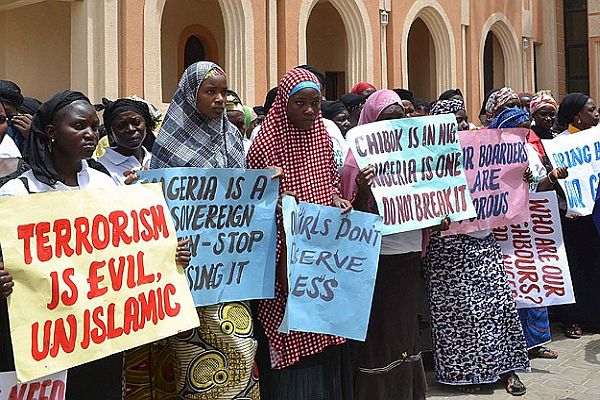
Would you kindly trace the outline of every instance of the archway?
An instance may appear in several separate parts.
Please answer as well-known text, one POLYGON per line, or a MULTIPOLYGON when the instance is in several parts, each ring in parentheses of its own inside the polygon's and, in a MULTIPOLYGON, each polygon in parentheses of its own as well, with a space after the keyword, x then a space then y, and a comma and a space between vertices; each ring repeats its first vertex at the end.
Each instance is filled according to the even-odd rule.
MULTIPOLYGON (((343 0, 330 0, 326 1, 337 10, 343 22, 347 38, 346 85, 348 87, 359 81, 373 81, 373 55, 372 30, 367 9, 362 0, 355 0, 351 1, 343 0)), ((299 26, 298 55, 300 64, 307 63, 308 58, 307 43, 307 25, 313 9, 318 3, 327 0, 303 0, 299 17, 299 26)))
POLYGON ((502 13, 496 13, 489 17, 484 26, 481 37, 480 46, 480 67, 479 76, 484 79, 484 84, 480 86, 480 99, 484 98, 486 87, 490 82, 497 83, 494 87, 503 86, 508 86, 517 91, 523 90, 522 58, 522 54, 519 50, 520 46, 519 39, 509 19, 502 13), (492 64, 494 72, 490 76, 489 72, 486 79, 486 42, 488 49, 488 58, 492 61, 487 63, 488 67, 492 64), (490 33, 494 35, 489 40, 488 37, 490 33), (499 67, 503 64, 503 68, 499 67))
POLYGON ((178 45, 178 75, 180 76, 187 67, 195 62, 204 60, 214 62, 220 65, 219 51, 219 47, 216 39, 210 30, 204 26, 200 25, 192 25, 184 29, 179 38, 178 45))
POLYGON ((496 35, 490 30, 485 41, 483 60, 483 72, 484 92, 487 93, 491 90, 503 87, 506 83, 505 62, 504 54, 500 43, 496 35))
POLYGON ((162 102, 169 102, 177 87, 184 65, 183 55, 186 43, 190 37, 197 37, 204 48, 216 47, 216 54, 211 55, 217 59, 210 60, 221 64, 224 57, 222 56, 225 45, 225 29, 222 10, 217 2, 209 2, 203 3, 202 7, 198 7, 198 2, 193 0, 168 0, 164 7, 161 24, 161 61, 162 83, 162 102))
POLYGON ((439 93, 437 85, 436 51, 432 35, 422 19, 417 18, 412 25, 408 37, 408 86, 415 96, 430 102, 436 99, 439 93))
MULTIPOLYGON (((176 3, 178 8, 182 8, 181 4, 189 3, 194 5, 191 15, 201 14, 192 21, 186 18, 186 22, 176 21, 180 28, 170 45, 177 53, 178 36, 185 26, 200 24, 208 28, 212 25, 205 24, 207 8, 219 8, 221 12, 219 18, 223 28, 223 35, 214 34, 218 47, 219 61, 227 72, 229 86, 237 92, 247 104, 254 104, 255 61, 254 56, 254 24, 251 0, 218 0, 218 2, 203 2, 202 7, 198 7, 198 3, 190 0, 145 0, 144 11, 144 96, 150 101, 160 103, 169 101, 173 93, 165 90, 165 86, 174 87, 169 77, 163 76, 163 68, 162 63, 166 61, 171 71, 176 70, 178 63, 178 59, 176 52, 171 60, 163 56, 162 36, 164 36, 163 15, 167 18, 173 17, 164 9, 171 3, 176 3), (163 82, 164 77, 168 82, 163 82)), ((214 33, 213 29, 209 30, 214 33)))
MULTIPOLYGON (((427 29, 432 41, 431 46, 434 54, 430 54, 431 61, 436 67, 436 76, 432 91, 434 94, 431 100, 437 99, 437 95, 443 91, 456 86, 456 48, 454 36, 450 21, 443 8, 436 0, 418 0, 411 8, 407 14, 404 25, 402 36, 403 51, 402 52, 402 71, 403 87, 409 88, 409 59, 408 54, 409 44, 409 34, 414 22, 419 18, 427 29)), ((411 90, 416 89, 411 86, 411 90)))
POLYGON ((336 9, 328 1, 324 1, 317 4, 311 12, 307 26, 307 63, 314 66, 325 74, 327 80, 326 93, 326 97, 331 100, 339 98, 346 90, 347 62, 347 40, 346 32, 342 18, 336 9))

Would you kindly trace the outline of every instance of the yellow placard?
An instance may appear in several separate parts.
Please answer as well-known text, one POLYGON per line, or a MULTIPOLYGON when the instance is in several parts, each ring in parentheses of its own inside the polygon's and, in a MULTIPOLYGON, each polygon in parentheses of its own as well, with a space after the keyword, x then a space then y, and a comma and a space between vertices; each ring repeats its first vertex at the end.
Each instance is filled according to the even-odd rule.
POLYGON ((182 267, 176 266, 175 253, 177 244, 176 233, 159 183, 111 188, 69 191, 0 198, 0 237, 5 267, 12 275, 15 283, 13 292, 9 298, 9 311, 17 377, 20 382, 32 380, 194 328, 200 324, 182 267))

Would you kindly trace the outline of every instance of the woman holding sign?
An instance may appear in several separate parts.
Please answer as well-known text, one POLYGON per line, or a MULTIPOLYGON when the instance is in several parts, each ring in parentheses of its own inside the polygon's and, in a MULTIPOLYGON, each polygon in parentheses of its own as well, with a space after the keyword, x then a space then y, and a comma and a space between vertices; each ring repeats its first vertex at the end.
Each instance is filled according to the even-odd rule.
MULTIPOLYGON (((419 282, 421 268, 422 230, 406 232, 383 236, 367 337, 364 343, 352 342, 354 385, 354 399, 425 399, 426 384, 419 346, 418 308, 419 282)), ((345 197, 352 199, 354 207, 359 210, 374 213, 379 213, 371 192, 371 184, 374 174, 373 167, 368 167, 360 170, 352 152, 348 153, 344 167, 342 186, 345 197)), ((362 111, 358 126, 374 122, 404 118, 405 114, 401 99, 393 90, 379 90, 369 97, 362 111)), ((447 228, 449 221, 445 220, 443 225, 447 228)))
MULTIPOLYGON (((296 67, 288 72, 281 80, 275 101, 248 153, 248 168, 260 169, 273 165, 281 167, 284 173, 280 186, 280 193, 293 192, 299 200, 322 205, 332 205, 350 211, 350 203, 339 196, 339 173, 334 160, 333 147, 320 114, 321 90, 317 78, 309 71, 296 67)), ((283 334, 278 331, 283 319, 287 296, 286 251, 284 247, 283 227, 280 223, 278 238, 278 278, 275 291, 275 299, 260 301, 258 317, 264 328, 268 341, 271 358, 271 369, 264 367, 261 371, 261 379, 267 382, 269 393, 263 393, 263 399, 288 400, 320 399, 339 400, 351 399, 346 377, 348 360, 344 347, 338 345, 345 343, 345 339, 328 335, 298 332, 283 334)))
MULTIPOLYGON (((188 167, 211 168, 242 168, 246 166, 241 132, 226 118, 227 78, 222 68, 212 62, 197 62, 185 70, 169 107, 152 151, 151 168, 188 167)), ((249 306, 243 301, 196 308, 201 327, 169 339, 175 360, 178 396, 183 399, 212 398, 224 400, 242 398, 259 398, 258 377, 255 372, 254 363, 257 345, 253 335, 253 322, 249 306), (234 321, 224 320, 227 313, 237 316, 234 321)))
MULTIPOLYGON (((98 188, 115 186, 113 180, 106 174, 91 168, 86 160, 92 156, 97 144, 99 121, 95 110, 86 96, 79 92, 65 91, 56 95, 41 106, 34 118, 31 132, 28 138, 27 155, 31 170, 10 181, 0 189, 0 195, 21 195, 86 188, 98 188)), ((122 395, 122 352, 111 356, 70 369, 68 375, 66 399, 120 399, 122 395)))
MULTIPOLYGON (((576 300, 576 304, 560 306, 556 308, 558 320, 564 324, 564 333, 567 338, 578 339, 584 334, 582 326, 595 330, 600 328, 600 314, 597 307, 600 302, 600 269, 597 262, 600 258, 600 240, 594 224, 592 216, 581 216, 573 218, 569 218, 563 215, 567 205, 564 201, 560 205, 561 209, 563 234, 571 275, 576 300)), ((586 134, 581 132, 598 125, 599 117, 598 109, 593 99, 583 93, 570 93, 564 98, 559 107, 557 118, 559 123, 568 127, 559 136, 586 134)), ((560 191, 559 193, 564 198, 564 192, 560 191)))
MULTIPOLYGON (((510 288, 506 277, 501 250, 490 230, 486 230, 463 235, 442 236, 438 234, 431 235, 424 261, 426 280, 429 296, 432 325, 436 378, 440 383, 458 386, 467 393, 479 393, 482 384, 493 383, 501 379, 509 393, 516 396, 525 394, 526 388, 515 372, 530 369, 525 340, 510 288)), ((432 115, 453 113, 462 116, 465 110, 464 103, 459 100, 444 100, 436 103, 431 111, 432 115)), ((503 106, 493 105, 493 122, 502 107, 519 96, 505 91, 489 98, 499 99, 503 106)))

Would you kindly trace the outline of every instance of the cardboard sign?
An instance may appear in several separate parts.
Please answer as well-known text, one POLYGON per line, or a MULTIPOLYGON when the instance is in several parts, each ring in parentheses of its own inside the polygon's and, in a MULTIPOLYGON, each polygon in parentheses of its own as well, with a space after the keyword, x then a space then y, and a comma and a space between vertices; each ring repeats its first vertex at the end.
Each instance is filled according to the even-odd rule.
POLYGON ((9 313, 16 371, 19 381, 29 381, 194 328, 200 323, 182 270, 175 262, 176 234, 159 184, 99 189, 65 191, 0 198, 0 208, 12 212, 4 214, 0 222, 0 234, 5 266, 15 281, 14 292, 9 298, 9 313))
POLYGON ((371 189, 384 223, 383 230, 384 235, 415 230, 437 225, 447 216, 453 221, 475 217, 475 210, 471 201, 461 159, 462 151, 458 140, 456 117, 452 114, 413 118, 384 121, 358 126, 348 132, 347 141, 360 169, 372 165, 375 169, 375 175, 371 189))
POLYGON ((17 384, 17 377, 15 372, 8 372, 0 373, 0 400, 65 400, 66 388, 67 370, 59 373, 21 384, 17 384))
POLYGON ((289 291, 284 319, 280 328, 281 332, 297 331, 323 333, 364 341, 366 337, 376 277, 381 240, 381 216, 355 211, 342 215, 339 208, 320 206, 303 202, 297 204, 294 198, 288 196, 283 199, 283 215, 287 249, 288 283, 289 291))
POLYGON ((556 193, 552 191, 531 194, 528 210, 528 222, 494 229, 494 235, 502 249, 506 273, 518 308, 541 307, 574 303, 575 301, 566 252, 563 240, 556 193))
POLYGON ((190 290, 198 307, 226 302, 274 297, 277 229, 275 215, 278 198, 278 179, 271 179, 273 170, 169 168, 140 172, 140 178, 147 181, 163 183, 164 194, 179 238, 191 238, 192 261, 186 271, 190 290))
POLYGON ((470 192, 477 214, 475 219, 462 221, 451 224, 450 229, 441 234, 445 235, 464 234, 507 225, 520 223, 528 219, 526 213, 529 190, 529 184, 522 179, 529 165, 528 147, 526 137, 528 130, 520 128, 512 129, 483 129, 476 132, 462 130, 459 134, 461 144, 463 148, 463 160, 470 192))
POLYGON ((568 167, 568 177, 558 181, 566 196, 567 202, 567 216, 579 215, 584 216, 592 214, 599 182, 600 172, 600 126, 573 134, 560 136, 551 140, 542 140, 546 152, 554 167, 568 167))

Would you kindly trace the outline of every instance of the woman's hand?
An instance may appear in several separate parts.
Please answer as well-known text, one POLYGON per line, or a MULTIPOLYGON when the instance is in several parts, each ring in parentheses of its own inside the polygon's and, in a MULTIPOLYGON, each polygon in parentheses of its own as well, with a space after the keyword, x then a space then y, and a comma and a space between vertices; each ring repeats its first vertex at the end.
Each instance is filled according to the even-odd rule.
POLYGON ((374 176, 374 167, 370 165, 362 169, 361 169, 356 177, 356 183, 360 191, 367 191, 371 187, 374 176))
POLYGON ((183 240, 178 241, 178 246, 176 252, 176 263, 184 268, 188 266, 191 259, 191 252, 189 248, 190 239, 188 238, 183 240))
POLYGON ((351 211, 353 207, 352 208, 352 204, 349 201, 342 198, 338 195, 337 194, 333 196, 333 200, 332 205, 335 207, 342 209, 342 214, 345 214, 351 211))
POLYGON ((267 169, 272 169, 274 170, 274 174, 271 177, 272 181, 274 179, 281 179, 284 175, 283 170, 281 167, 277 166, 268 166, 267 169))
MULTIPOLYGON (((128 170, 123 173, 123 176, 127 177, 126 178, 124 183, 126 184, 124 185, 130 185, 134 183, 139 179, 140 179, 138 175, 137 174, 138 170, 128 170)), ((150 169, 147 167, 142 167, 141 170, 146 171, 150 169)))
POLYGON ((568 168, 566 167, 557 167, 559 168, 554 168, 548 175, 548 176, 552 183, 556 183, 558 179, 565 179, 568 175, 568 168))
POLYGON ((440 223, 439 225, 432 227, 432 231, 437 232, 447 231, 449 229, 451 222, 450 218, 447 215, 440 223))
POLYGON ((532 171, 528 167, 523 176, 523 180, 528 183, 532 183, 534 179, 533 176, 532 171))
POLYGON ((9 272, 4 269, 4 263, 0 260, 0 298, 6 298, 12 293, 14 284, 13 279, 9 272))
POLYGON ((12 119, 13 125, 18 132, 25 138, 29 136, 31 129, 33 116, 29 114, 16 114, 12 119))

